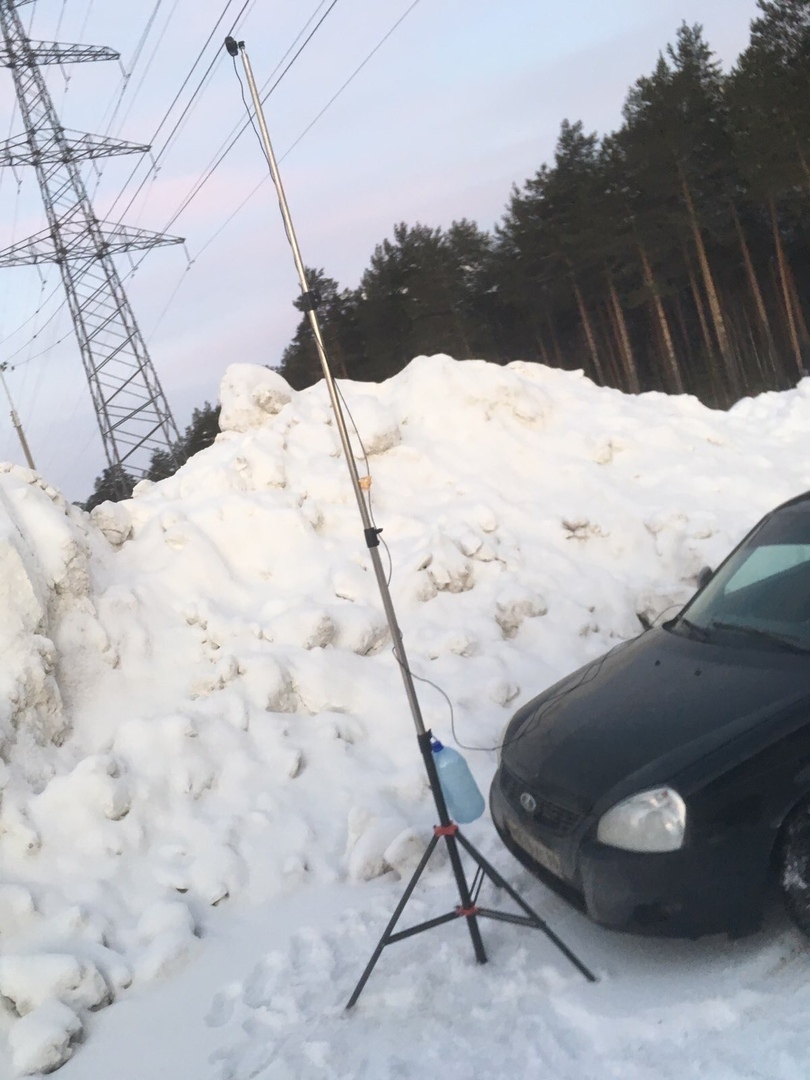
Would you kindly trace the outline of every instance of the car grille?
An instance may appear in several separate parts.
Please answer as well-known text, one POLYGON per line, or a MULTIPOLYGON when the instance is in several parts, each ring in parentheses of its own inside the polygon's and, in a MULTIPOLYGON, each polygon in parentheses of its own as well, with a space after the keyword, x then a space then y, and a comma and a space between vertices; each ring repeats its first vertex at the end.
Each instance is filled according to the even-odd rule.
POLYGON ((563 836, 570 834, 582 820, 583 814, 530 790, 524 782, 502 767, 501 789, 507 800, 524 818, 529 818, 556 835, 563 836), (528 791, 536 801, 536 808, 530 814, 521 805, 519 796, 528 791))

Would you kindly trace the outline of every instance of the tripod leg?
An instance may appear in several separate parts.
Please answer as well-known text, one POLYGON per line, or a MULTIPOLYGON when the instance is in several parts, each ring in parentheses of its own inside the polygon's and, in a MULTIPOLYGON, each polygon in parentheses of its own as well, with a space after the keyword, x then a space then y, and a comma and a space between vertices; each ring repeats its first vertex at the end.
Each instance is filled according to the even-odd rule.
POLYGON ((541 930, 557 948, 580 972, 589 982, 597 982, 596 976, 589 970, 548 925, 523 899, 462 834, 458 833, 457 838, 463 847, 495 885, 505 890, 512 899, 534 922, 537 928, 541 930))
POLYGON ((394 928, 406 905, 438 842, 438 837, 434 834, 429 843, 392 916, 347 1004, 346 1009, 352 1008, 359 997, 394 928))
POLYGON ((453 833, 445 835, 449 857, 456 881, 463 911, 471 913, 466 916, 476 960, 480 964, 487 963, 487 958, 469 890, 456 841, 462 838, 457 831, 453 833))
POLYGON ((457 836, 458 841, 497 887, 506 891, 509 896, 529 915, 542 924, 542 920, 537 914, 509 884, 502 876, 460 832, 457 836))

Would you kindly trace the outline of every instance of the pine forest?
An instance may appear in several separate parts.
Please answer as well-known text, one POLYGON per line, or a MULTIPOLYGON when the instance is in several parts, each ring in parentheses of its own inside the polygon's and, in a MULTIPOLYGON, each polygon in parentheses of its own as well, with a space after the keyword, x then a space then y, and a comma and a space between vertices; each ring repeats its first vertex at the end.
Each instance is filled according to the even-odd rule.
MULTIPOLYGON (((619 130, 600 138, 575 120, 563 120, 553 161, 512 191, 501 220, 491 235, 465 219, 445 229, 401 223, 376 248, 357 288, 342 288, 322 270, 309 270, 327 348, 337 376, 378 382, 398 372, 416 355, 444 352, 458 359, 481 358, 504 364, 517 359, 582 370, 595 382, 631 393, 648 390, 694 394, 713 407, 725 408, 745 395, 793 386, 810 367, 807 298, 810 274, 810 0, 759 0, 760 15, 752 22, 750 42, 732 70, 724 74, 699 26, 682 26, 649 75, 641 76, 628 92, 619 130)), ((304 316, 279 368, 293 386, 301 389, 321 377, 308 320, 304 316)))

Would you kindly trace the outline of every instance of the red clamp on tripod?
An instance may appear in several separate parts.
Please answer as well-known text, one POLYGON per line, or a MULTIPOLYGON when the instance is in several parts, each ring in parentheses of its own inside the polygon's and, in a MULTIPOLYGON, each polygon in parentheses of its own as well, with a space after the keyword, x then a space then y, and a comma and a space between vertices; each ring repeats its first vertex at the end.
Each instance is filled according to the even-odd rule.
POLYGON ((454 822, 452 822, 448 825, 436 825, 433 829, 434 836, 438 837, 447 836, 455 836, 458 831, 458 825, 454 822))

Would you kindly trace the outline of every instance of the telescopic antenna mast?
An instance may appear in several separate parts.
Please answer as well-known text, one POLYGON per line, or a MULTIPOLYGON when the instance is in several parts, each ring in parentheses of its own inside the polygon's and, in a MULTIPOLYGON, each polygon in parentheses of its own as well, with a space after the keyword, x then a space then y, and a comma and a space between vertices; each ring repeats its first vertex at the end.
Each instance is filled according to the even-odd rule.
POLYGON ((229 36, 225 40, 225 46, 231 58, 241 57, 258 125, 260 138, 277 194, 281 213, 301 287, 301 306, 308 316, 362 523, 365 541, 369 552, 423 760, 440 823, 434 827, 434 834, 420 862, 347 1004, 350 1009, 356 1002, 384 948, 394 942, 458 918, 466 919, 477 963, 485 963, 487 959, 477 920, 484 917, 540 929, 590 982, 596 978, 589 970, 470 843, 450 818, 431 750, 431 732, 425 726, 379 550, 379 529, 374 525, 364 493, 351 447, 340 397, 332 373, 317 314, 318 298, 310 288, 265 118, 261 100, 244 42, 229 36), (460 903, 453 911, 398 932, 394 928, 440 839, 444 839, 458 890, 460 903), (484 878, 488 878, 521 908, 521 915, 478 907, 476 901, 484 878), (472 886, 468 882, 461 858, 460 847, 478 864, 472 886))

